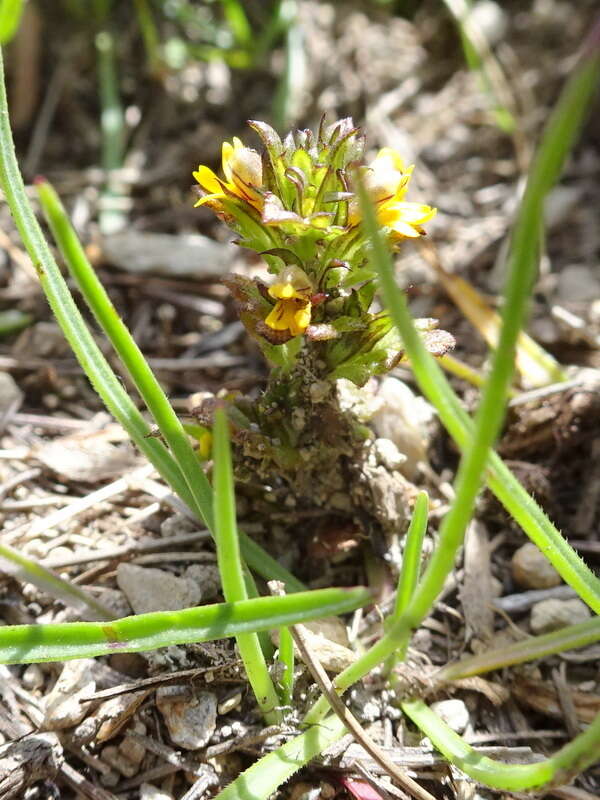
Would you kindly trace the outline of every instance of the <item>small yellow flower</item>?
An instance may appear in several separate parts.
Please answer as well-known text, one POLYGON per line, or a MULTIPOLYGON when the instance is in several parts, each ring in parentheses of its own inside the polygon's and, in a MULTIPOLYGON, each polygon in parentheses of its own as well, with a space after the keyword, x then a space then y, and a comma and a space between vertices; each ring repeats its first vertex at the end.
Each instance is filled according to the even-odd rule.
MULTIPOLYGON (((424 233, 421 226, 435 216, 437 209, 422 204, 403 201, 414 166, 406 167, 400 155, 392 148, 382 148, 370 165, 364 179, 367 190, 376 207, 378 220, 383 225, 392 229, 397 238, 417 238, 424 233)), ((349 207, 348 223, 355 226, 361 219, 358 200, 353 200, 349 207)))
POLYGON ((277 301, 274 307, 265 320, 266 325, 277 331, 289 331, 292 336, 303 334, 311 320, 311 296, 313 291, 311 283, 307 275, 299 267, 287 266, 278 277, 278 280, 269 287, 268 294, 277 301))
POLYGON ((261 156, 254 150, 244 146, 239 138, 233 137, 233 144, 225 141, 222 146, 222 166, 226 181, 221 180, 208 166, 200 165, 193 176, 200 185, 208 194, 201 198, 195 205, 196 207, 213 200, 219 200, 227 196, 227 192, 241 198, 261 212, 263 205, 263 197, 259 190, 262 186, 263 181, 261 156))

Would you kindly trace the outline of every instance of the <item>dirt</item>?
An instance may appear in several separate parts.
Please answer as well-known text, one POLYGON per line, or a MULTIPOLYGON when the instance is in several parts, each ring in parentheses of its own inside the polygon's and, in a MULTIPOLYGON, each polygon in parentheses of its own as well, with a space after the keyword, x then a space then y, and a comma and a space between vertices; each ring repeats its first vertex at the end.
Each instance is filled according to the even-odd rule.
MULTIPOLYGON (((498 127, 482 82, 467 68, 454 23, 441 3, 332 3, 298 0, 298 21, 304 37, 304 66, 297 63, 289 125, 315 127, 324 110, 333 118, 351 114, 365 129, 370 147, 395 146, 415 164, 413 196, 440 208, 428 234, 445 269, 469 280, 494 306, 502 281, 502 257, 525 173, 539 135, 595 15, 595 2, 506 2, 486 33, 506 79, 520 131, 509 135, 498 127)), ((55 324, 5 205, 0 208, 0 307, 29 313, 34 322, 0 341, 0 370, 10 375, 1 399, 0 510, 6 542, 89 590, 124 616, 131 606, 116 586, 118 564, 126 561, 193 581, 192 566, 214 567, 214 548, 176 502, 169 498, 104 410, 55 324)), ((266 733, 230 642, 172 647, 157 654, 116 655, 90 664, 92 705, 84 717, 60 729, 45 716, 45 704, 63 665, 1 668, 0 737, 36 757, 36 772, 13 771, 15 797, 163 798, 208 797, 295 729, 297 713, 284 731, 266 733), (195 706, 200 692, 217 714, 201 748, 184 750, 173 741, 156 701, 157 688, 174 682, 182 688, 176 702, 195 706), (121 690, 123 699, 116 710, 101 693, 121 690), (110 720, 110 736, 98 736, 100 721, 110 720), (185 794, 198 781, 198 794, 185 794)), ((108 291, 182 417, 206 394, 241 392, 255 403, 266 385, 267 370, 259 352, 238 322, 233 302, 218 272, 178 276, 132 272, 107 257, 99 227, 102 205, 100 113, 91 22, 30 2, 23 34, 29 49, 12 44, 6 55, 19 158, 29 181, 40 171, 54 182, 108 291), (26 68, 30 98, 17 89, 26 68)), ((548 205, 544 253, 531 307, 530 334, 568 370, 568 381, 544 391, 518 384, 497 449, 591 567, 598 569, 600 506, 599 406, 600 402, 600 304, 597 275, 600 160, 596 105, 548 205)), ((254 68, 241 69, 213 59, 150 75, 135 15, 123 3, 112 19, 118 32, 118 82, 127 125, 121 209, 125 231, 207 236, 226 245, 229 233, 206 209, 194 209, 191 172, 201 163, 218 167, 221 141, 239 135, 256 146, 245 120, 272 118, 284 61, 281 37, 254 68)), ((433 549, 438 523, 450 505, 458 454, 434 417, 423 428, 426 455, 409 476, 365 455, 364 464, 348 463, 348 475, 358 475, 351 498, 339 476, 327 475, 328 496, 310 497, 314 471, 300 471, 301 489, 290 476, 264 500, 264 477, 248 475, 237 500, 240 525, 311 586, 372 584, 379 605, 348 620, 355 650, 377 640, 383 631, 381 612, 390 608, 410 507, 418 488, 430 492, 432 518, 424 553, 433 549), (368 520, 387 505, 392 521, 375 533, 368 520)), ((526 537, 488 492, 483 493, 461 557, 438 603, 412 640, 406 667, 431 689, 430 672, 463 656, 504 646, 529 633, 532 603, 512 576, 511 559, 526 537)), ((466 740, 497 748, 498 757, 548 755, 583 728, 598 710, 597 645, 493 673, 479 684, 459 682, 431 690, 428 700, 459 699, 467 713, 466 740)), ((481 788, 448 770, 404 720, 376 676, 371 677, 349 703, 374 740, 406 763, 418 756, 431 760, 412 768, 435 798, 518 797, 481 788)), ((457 340, 455 355, 478 371, 486 368, 487 346, 451 301, 417 248, 407 245, 398 257, 398 275, 417 317, 435 317, 457 340)), ((0 617, 5 624, 75 620, 78 615, 32 585, 0 573, 0 617)), ((276 794, 277 798, 351 797, 353 764, 342 755, 307 768, 276 794)), ((600 795, 598 766, 546 797, 589 798, 600 795)), ((229 270, 265 278, 259 258, 237 249, 229 270)), ((477 404, 478 391, 456 377, 451 381, 469 409, 477 404)), ((251 23, 260 29, 272 6, 248 2, 251 23)), ((313 688, 306 670, 299 679, 298 712, 313 688)), ((159 23, 161 37, 183 35, 170 18, 159 23)), ((392 373, 417 391, 409 369, 401 365, 392 373)), ((314 453, 332 445, 325 435, 309 443, 314 453)), ((379 797, 386 797, 385 779, 373 772, 379 797)), ((213 4, 202 4, 210 23, 218 13, 213 4)), ((359 449, 351 441, 344 456, 353 460, 359 449)), ((203 39, 192 25, 185 35, 203 39)))

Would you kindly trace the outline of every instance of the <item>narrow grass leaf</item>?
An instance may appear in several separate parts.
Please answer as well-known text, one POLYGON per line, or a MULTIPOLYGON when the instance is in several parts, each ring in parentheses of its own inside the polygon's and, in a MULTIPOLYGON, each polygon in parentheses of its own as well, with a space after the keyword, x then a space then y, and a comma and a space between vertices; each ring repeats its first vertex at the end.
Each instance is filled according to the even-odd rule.
POLYGON ((157 612, 129 617, 104 623, 86 622, 56 624, 0 626, 0 663, 8 664, 59 661, 128 652, 141 652, 171 645, 207 641, 304 622, 310 620, 349 612, 370 602, 373 598, 368 589, 358 587, 350 589, 324 589, 276 597, 261 597, 234 603, 224 603, 167 612, 157 612))
POLYGON ((81 613, 85 612, 93 614, 93 619, 104 620, 111 620, 115 616, 113 612, 78 586, 63 579, 34 560, 25 556, 18 551, 6 544, 0 544, 0 571, 21 581, 31 583, 51 596, 63 602, 71 608, 81 613))
MULTIPOLYGON (((124 365, 144 402, 152 414, 161 433, 171 451, 172 457, 158 438, 147 439, 149 428, 143 421, 144 433, 141 443, 136 430, 136 439, 125 422, 134 417, 138 421, 143 419, 113 374, 111 381, 112 394, 119 394, 121 405, 127 405, 128 414, 117 418, 175 491, 206 524, 213 530, 212 490, 181 422, 139 348, 117 312, 88 259, 56 192, 46 180, 40 180, 37 185, 39 199, 54 238, 87 304, 124 365), (165 473, 165 457, 169 459, 169 471, 165 473), (160 467, 154 458, 161 456, 160 467)), ((244 534, 240 532, 240 543, 246 563, 264 577, 283 581, 290 592, 303 590, 303 585, 264 550, 244 534)), ((79 316, 80 330, 84 324, 55 265, 54 282, 71 307, 68 319, 79 316)), ((102 373, 108 375, 110 368, 91 339, 90 347, 96 347, 96 360, 103 359, 102 373)), ((47 290, 56 292, 56 287, 52 284, 47 290)))
MULTIPOLYGON (((237 528, 233 474, 227 417, 224 408, 216 408, 213 435, 215 510, 214 521, 218 563, 223 591, 226 601, 230 603, 247 600, 247 594, 243 571, 237 528)), ((282 715, 276 710, 281 704, 270 676, 264 655, 256 632, 237 635, 237 645, 258 704, 262 711, 268 724, 274 724, 280 721, 282 715)))
POLYGON ((587 646, 600 640, 600 617, 595 617, 580 624, 569 626, 545 635, 530 637, 498 649, 493 649, 445 666, 435 674, 435 680, 443 682, 456 680, 517 664, 539 659, 552 655, 587 646))
POLYGON ((422 700, 412 700, 401 703, 402 710, 429 738, 435 747, 452 763, 473 779, 489 787, 510 791, 525 791, 539 788, 553 781, 562 784, 575 772, 579 772, 600 758, 600 713, 588 728, 553 756, 533 764, 510 764, 496 761, 478 752, 469 745, 444 722, 422 700))
POLYGON ((332 715, 319 724, 313 726, 303 734, 292 739, 276 750, 261 759, 240 775, 213 799, 216 800, 265 800, 296 772, 331 745, 342 737, 347 730, 337 716, 332 715))

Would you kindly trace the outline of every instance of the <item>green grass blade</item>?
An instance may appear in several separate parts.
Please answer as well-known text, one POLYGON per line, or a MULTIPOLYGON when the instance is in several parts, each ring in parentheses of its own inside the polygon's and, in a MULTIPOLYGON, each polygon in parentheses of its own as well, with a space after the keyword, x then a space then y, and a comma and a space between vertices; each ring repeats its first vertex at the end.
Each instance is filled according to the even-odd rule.
MULTIPOLYGON (((469 419, 434 359, 427 352, 412 322, 405 299, 396 287, 390 257, 379 236, 374 213, 370 206, 364 208, 365 220, 369 233, 373 238, 373 254, 379 271, 382 290, 386 303, 403 339, 416 378, 424 394, 436 408, 442 421, 465 454, 464 465, 457 478, 462 485, 467 480, 471 499, 468 504, 453 507, 450 520, 455 535, 468 518, 476 490, 474 476, 483 465, 483 459, 498 430, 503 417, 503 406, 513 368, 515 342, 525 314, 525 305, 531 289, 537 263, 537 247, 545 195, 558 175, 575 137, 595 89, 600 70, 600 59, 595 51, 572 75, 548 124, 532 168, 513 234, 508 260, 509 275, 505 297, 502 329, 492 368, 474 425, 469 419), (462 523, 454 527, 454 519, 462 523)), ((585 565, 496 455, 490 457, 492 472, 487 483, 530 537, 545 553, 561 575, 596 612, 600 612, 600 582, 585 565)), ((429 583, 422 584, 417 615, 425 614, 432 599, 430 577, 440 567, 450 568, 460 540, 458 536, 442 541, 430 563, 426 577, 429 583)))
POLYGON ((113 612, 82 589, 76 585, 64 580, 34 560, 25 556, 6 544, 0 544, 0 570, 4 573, 10 575, 18 580, 30 582, 53 597, 58 599, 78 612, 91 611, 94 619, 112 620, 115 616, 113 612))
MULTIPOLYGON (((182 425, 163 390, 99 280, 88 259, 56 192, 46 180, 40 180, 37 185, 39 199, 53 236, 85 300, 128 372, 138 391, 154 418, 173 455, 170 459, 172 467, 169 477, 152 461, 176 492, 207 525, 213 530, 212 490, 182 425)), ((284 581, 289 592, 302 591, 303 585, 257 544, 241 532, 240 542, 244 559, 249 566, 264 577, 284 581)), ((112 389, 120 389, 131 409, 132 404, 115 377, 112 389)), ((55 279, 64 285, 64 293, 69 293, 59 271, 55 279)), ((169 454, 157 439, 151 440, 160 446, 161 454, 169 454)), ((71 299, 71 305, 78 314, 71 299)), ((145 426, 145 436, 149 429, 145 426)), ((106 363, 105 371, 110 369, 106 363)))
MULTIPOLYGON (((427 529, 429 506, 429 499, 426 491, 420 491, 414 505, 412 517, 406 535, 401 569, 399 575, 394 609, 386 621, 387 629, 402 617, 412 600, 418 581, 421 565, 421 557, 423 541, 427 529)), ((391 670, 396 662, 402 660, 405 655, 405 648, 399 648, 388 660, 386 664, 387 673, 391 670)))
MULTIPOLYGON (((227 417, 224 408, 216 408, 213 431, 214 482, 215 498, 215 537, 219 570, 225 599, 230 603, 247 600, 247 594, 243 571, 237 529, 233 475, 227 417)), ((266 662, 257 635, 253 633, 237 635, 237 645, 258 704, 268 724, 274 724, 280 721, 280 713, 275 710, 281 703, 269 674, 266 662)))
POLYGON ((74 302, 30 206, 16 159, 9 121, 3 63, 0 51, 0 182, 21 237, 35 267, 42 287, 57 320, 84 371, 109 411, 126 430, 136 445, 147 457, 176 492, 185 500, 187 489, 179 468, 162 443, 157 438, 148 438, 151 430, 125 391, 97 346, 74 302))
POLYGON ((310 591, 277 597, 254 598, 233 604, 223 603, 168 612, 157 612, 129 617, 105 623, 83 622, 56 624, 6 626, 0 628, 0 663, 31 663, 58 661, 128 652, 140 652, 176 644, 201 642, 294 624, 310 620, 349 612, 371 601, 372 596, 368 589, 360 587, 351 589, 330 589, 310 591))
POLYGON ((511 791, 525 791, 529 789, 539 788, 551 782, 559 784, 569 782, 572 777, 600 758, 600 713, 587 729, 550 758, 531 764, 509 764, 493 760, 477 752, 452 730, 421 700, 413 700, 401 703, 402 709, 429 738, 435 747, 452 763, 473 779, 489 787, 511 791))
MULTIPOLYGON (((429 610, 446 575, 451 568, 472 508, 482 470, 487 460, 491 469, 486 477, 488 485, 530 538, 539 546, 564 579, 596 613, 600 613, 600 581, 573 550, 511 472, 494 452, 487 458, 489 447, 502 419, 504 401, 512 372, 511 358, 532 279, 537 237, 527 229, 527 221, 539 231, 541 208, 540 192, 545 193, 558 174, 568 151, 564 141, 572 142, 594 90, 600 70, 600 58, 597 47, 571 76, 545 132, 539 154, 535 160, 511 244, 503 330, 494 363, 477 416, 477 435, 474 423, 464 410, 435 360, 427 351, 414 325, 404 296, 396 286, 390 256, 382 239, 372 205, 362 192, 364 222, 372 242, 372 257, 379 274, 384 299, 403 340, 414 373, 422 392, 437 410, 441 420, 464 454, 456 485, 457 499, 441 525, 440 541, 410 606, 378 643, 336 678, 334 685, 343 691, 407 644, 410 632, 429 610), (527 274, 515 274, 522 268, 527 274)), ((305 716, 305 723, 317 723, 328 710, 327 700, 320 698, 305 716)))
POLYGON ((275 790, 306 764, 343 736, 346 731, 344 725, 337 716, 332 715, 317 725, 313 726, 303 734, 293 739, 261 759, 240 775, 213 799, 215 800, 264 800, 272 795, 275 790))
POLYGON ((11 41, 19 27, 24 8, 24 0, 0 0, 0 45, 4 45, 11 41))
POLYGON ((435 674, 435 680, 443 682, 456 680, 512 665, 522 663, 590 645, 600 640, 600 616, 582 623, 566 627, 551 633, 526 639, 501 648, 480 653, 444 667, 435 674))
POLYGON ((421 563, 421 556, 423 541, 427 529, 429 506, 429 500, 426 491, 421 491, 418 495, 414 506, 411 521, 407 532, 401 570, 399 576, 394 610, 390 618, 392 622, 403 614, 411 602, 418 580, 421 563))
POLYGON ((294 643, 292 635, 288 627, 281 627, 279 630, 279 655, 278 660, 283 665, 284 671, 279 683, 281 688, 281 705, 291 708, 293 703, 294 675, 295 656, 294 655, 294 643))

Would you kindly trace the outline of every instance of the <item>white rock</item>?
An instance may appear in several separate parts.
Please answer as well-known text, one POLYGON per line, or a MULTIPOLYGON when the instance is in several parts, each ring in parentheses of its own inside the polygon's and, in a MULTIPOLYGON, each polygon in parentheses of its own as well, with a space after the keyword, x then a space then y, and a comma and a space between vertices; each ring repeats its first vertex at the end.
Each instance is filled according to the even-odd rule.
POLYGON ((553 566, 536 545, 528 541, 514 552, 511 562, 511 569, 513 578, 518 585, 527 589, 543 589, 550 588, 560 585, 563 580, 553 566))
POLYGON ((406 462, 407 458, 405 454, 400 452, 394 442, 389 439, 379 438, 374 441, 373 446, 377 462, 391 471, 397 470, 406 462))
POLYGON ((221 276, 231 269, 232 262, 238 253, 238 248, 230 244, 223 244, 198 234, 171 234, 137 231, 129 229, 103 238, 102 243, 103 253, 106 259, 116 266, 128 272, 136 274, 153 274, 171 277, 201 278, 221 276))
POLYGON ((567 626, 573 625, 587 621, 591 615, 589 608, 579 599, 563 600, 550 598, 534 605, 531 611, 530 625, 533 634, 541 634, 551 632, 567 626))
POLYGON ((156 611, 176 610, 197 605, 201 598, 200 588, 196 582, 187 578, 180 578, 166 571, 152 568, 146 568, 126 563, 120 563, 117 570, 117 583, 126 596, 135 613, 144 613, 156 611))
POLYGON ((459 699, 453 698, 432 703, 431 707, 446 723, 451 729, 458 733, 463 733, 467 726, 470 718, 468 709, 465 703, 459 699))
POLYGON ((381 405, 375 412, 372 418, 372 423, 378 437, 391 440, 400 452, 406 456, 406 460, 400 470, 409 479, 415 476, 418 461, 425 461, 429 442, 428 426, 435 414, 434 409, 422 398, 416 396, 406 384, 395 378, 387 376, 381 382, 377 396, 378 400, 382 401, 381 405))
POLYGON ((43 672, 37 664, 30 664, 25 669, 21 677, 22 682, 25 688, 29 690, 34 689, 38 689, 44 685, 45 680, 43 672))
POLYGON ((471 9, 469 16, 472 21, 484 35, 490 45, 494 45, 500 41, 504 36, 508 27, 508 21, 506 12, 502 9, 500 5, 492 0, 478 0, 471 9))
POLYGON ((140 792, 139 796, 140 800, 173 800, 173 795, 162 790, 149 783, 142 783, 140 787, 140 792))
POLYGON ((82 659, 80 660, 66 662, 56 683, 44 701, 45 714, 44 727, 50 730, 58 730, 72 727, 81 721, 87 713, 90 703, 81 702, 81 699, 94 693, 96 689, 96 683, 93 677, 93 671, 96 667, 94 659, 82 659))
POLYGON ((4 414, 12 409, 16 411, 21 404, 23 398, 23 394, 10 373, 0 372, 0 414, 4 414))
POLYGON ((194 750, 204 747, 209 741, 214 732, 216 726, 217 706, 217 699, 215 694, 210 692, 198 692, 191 700, 187 700, 184 693, 182 698, 182 686, 165 686, 158 690, 156 696, 156 703, 164 718, 171 738, 174 744, 185 749, 194 750))
POLYGON ((600 279, 589 267, 579 264, 575 264, 564 267, 558 275, 557 292, 559 300, 563 302, 588 302, 600 296, 600 279))

